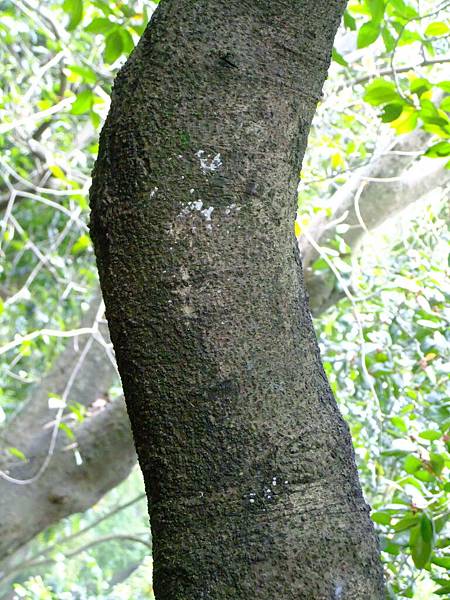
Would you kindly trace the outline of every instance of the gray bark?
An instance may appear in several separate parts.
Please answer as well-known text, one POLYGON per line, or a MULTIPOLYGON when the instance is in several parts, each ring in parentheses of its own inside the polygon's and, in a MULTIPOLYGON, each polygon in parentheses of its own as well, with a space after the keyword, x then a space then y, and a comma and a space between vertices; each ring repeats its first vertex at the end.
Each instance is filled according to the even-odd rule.
MULTIPOLYGON (((369 231, 378 227, 388 219, 422 198, 434 188, 447 185, 450 180, 450 171, 445 168, 442 161, 423 157, 418 161, 416 157, 408 155, 396 155, 395 160, 391 154, 383 153, 374 158, 368 165, 355 171, 349 179, 332 197, 332 214, 328 217, 319 216, 314 219, 308 229, 308 235, 320 246, 326 246, 336 235, 335 226, 330 227, 330 222, 340 221, 347 212, 344 222, 350 226, 347 232, 340 235, 354 253, 366 232, 357 214, 355 200, 363 184, 359 200, 360 216, 364 225, 369 231)), ((338 290, 333 273, 314 272, 311 267, 318 256, 317 251, 303 235, 299 241, 305 273, 305 283, 309 292, 311 309, 316 316, 338 301, 343 294, 342 290, 338 290)), ((417 130, 401 138, 393 145, 392 150, 399 152, 423 151, 431 136, 422 130, 417 130)))
MULTIPOLYGON (((51 465, 36 482, 29 485, 19 486, 0 479, 0 580, 3 569, 9 564, 8 557, 47 526, 75 512, 82 512, 97 502, 108 490, 117 485, 129 474, 135 462, 135 454, 131 439, 131 434, 124 403, 117 399, 96 415, 86 419, 75 431, 78 449, 83 459, 82 465, 77 465, 70 444, 65 436, 61 435, 51 465)), ((44 459, 49 445, 49 432, 45 431, 38 436, 34 436, 26 451, 31 460, 23 465, 16 459, 5 466, 12 477, 24 479, 33 475, 44 459)))
POLYGON ((154 586, 157 600, 200 598, 212 600, 259 598, 333 599, 383 599, 383 582, 376 538, 359 485, 349 431, 338 410, 322 367, 309 310, 292 226, 298 175, 312 118, 328 68, 333 40, 345 2, 281 0, 199 0, 195 2, 163 0, 144 36, 116 80, 110 113, 102 134, 91 194, 91 225, 109 324, 149 501, 154 543, 154 586))
MULTIPOLYGON (((40 435, 52 416, 48 408, 49 395, 53 394, 61 396, 87 342, 87 337, 81 337, 76 347, 73 338, 69 340, 64 350, 59 356, 52 368, 40 382, 33 386, 28 400, 22 408, 2 432, 0 437, 3 446, 12 445, 23 450, 35 435, 40 435)), ((70 389, 69 398, 71 402, 76 402, 84 406, 89 406, 98 398, 105 398, 117 374, 115 369, 104 350, 97 342, 90 346, 79 372, 70 389)), ((91 327, 94 321, 101 301, 101 294, 99 290, 91 301, 89 309, 80 327, 91 327)), ((105 339, 109 339, 107 328, 105 324, 99 328, 105 339)))
MULTIPOLYGON (((73 429, 83 464, 77 467, 72 450, 66 450, 71 443, 62 431, 58 437, 58 444, 47 468, 37 482, 27 485, 17 485, 0 477, 0 572, 5 561, 13 560, 13 554, 42 530, 66 516, 83 511, 95 504, 105 493, 120 483, 130 472, 135 463, 136 457, 124 402, 121 398, 109 404, 104 410, 89 417, 78 427, 73 429)), ((30 398, 23 408, 2 432, 2 446, 4 451, 0 456, 0 468, 13 478, 22 480, 33 476, 45 460, 49 449, 55 411, 48 408, 49 394, 61 395, 74 368, 84 350, 86 339, 81 339, 77 349, 71 339, 54 366, 44 379, 31 390, 30 398), (7 447, 18 447, 28 459, 26 464, 8 454, 7 447)), ((90 408, 98 397, 105 398, 117 374, 102 348, 95 342, 90 348, 70 391, 69 399, 90 408)), ((91 325, 95 318, 100 298, 94 297, 83 325, 91 325)))

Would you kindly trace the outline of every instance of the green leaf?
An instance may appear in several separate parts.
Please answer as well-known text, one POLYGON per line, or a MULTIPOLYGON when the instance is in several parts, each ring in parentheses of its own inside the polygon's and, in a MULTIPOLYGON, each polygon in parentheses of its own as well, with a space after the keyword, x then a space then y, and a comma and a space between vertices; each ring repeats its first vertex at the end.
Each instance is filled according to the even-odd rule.
POLYGON ((102 0, 93 0, 92 3, 104 13, 102 14, 109 15, 113 14, 113 10, 109 3, 102 0))
POLYGON ((450 112, 450 96, 448 96, 442 100, 440 107, 443 110, 447 112, 450 112))
POLYGON ((433 22, 428 25, 425 30, 425 35, 431 37, 436 37, 440 36, 445 35, 449 33, 450 29, 446 23, 442 22, 433 22))
POLYGON ((404 0, 390 0, 389 4, 395 8, 395 11, 398 16, 406 20, 419 16, 417 10, 411 6, 406 4, 404 0))
POLYGON ((73 31, 81 21, 83 16, 83 0, 64 0, 62 8, 69 16, 69 22, 67 26, 67 31, 73 31))
POLYGON ((416 526, 411 530, 409 546, 410 545, 412 559, 416 568, 421 569, 427 564, 431 556, 432 549, 432 545, 430 541, 424 540, 421 534, 421 526, 416 526))
POLYGON ((365 101, 374 106, 385 104, 401 100, 393 83, 389 81, 379 78, 367 85, 364 97, 365 101))
POLYGON ((420 97, 424 92, 428 91, 432 87, 430 82, 427 79, 423 78, 415 78, 410 81, 410 87, 411 93, 413 93, 420 97))
POLYGON ((385 26, 382 30, 381 34, 387 51, 390 52, 394 49, 395 43, 395 39, 389 29, 385 26))
POLYGON ((27 459, 25 455, 22 451, 17 448, 13 447, 9 447, 8 450, 9 454, 25 462, 27 461, 27 459))
POLYGON ((440 475, 444 468, 445 464, 445 458, 441 455, 440 454, 431 452, 430 455, 430 462, 434 472, 439 475, 440 475))
POLYGON ((424 469, 418 469, 414 474, 415 478, 419 480, 420 481, 426 482, 430 482, 434 480, 434 478, 432 474, 428 471, 424 469))
POLYGON ((104 59, 106 63, 111 64, 115 62, 121 55, 123 51, 123 40, 122 36, 119 31, 114 31, 106 37, 106 40, 104 54, 104 59))
POLYGON ((69 439, 72 440, 76 437, 75 436, 72 430, 66 423, 62 422, 59 424, 59 428, 64 431, 69 439))
POLYGON ((431 542, 434 538, 434 528, 433 521, 424 513, 423 513, 420 520, 420 530, 422 539, 426 542, 431 542))
POLYGON ((404 105, 403 111, 398 118, 391 122, 391 127, 393 127, 398 135, 402 135, 411 131, 416 127, 418 118, 418 114, 417 110, 413 107, 409 105, 404 105))
POLYGON ((402 418, 397 416, 395 416, 391 418, 391 423, 397 428, 406 433, 407 432, 407 428, 406 424, 402 418))
POLYGON ((134 47, 134 42, 132 37, 130 33, 127 29, 122 28, 121 30, 120 28, 120 34, 122 38, 123 46, 123 52, 127 54, 131 53, 134 47))
POLYGON ((384 525, 388 525, 390 524, 391 516, 387 513, 380 511, 371 514, 371 517, 374 522, 380 524, 384 525))
POLYGON ((92 111, 91 112, 90 114, 91 120, 95 129, 98 129, 101 123, 101 117, 96 112, 92 111))
POLYGON ((439 142, 428 148, 424 155, 429 157, 436 158, 445 157, 450 155, 450 143, 445 141, 441 141, 443 142, 439 142))
POLYGON ((129 7, 125 4, 120 4, 119 7, 122 14, 128 18, 131 18, 135 13, 135 11, 131 8, 129 7))
POLYGON ((86 32, 97 34, 106 34, 113 30, 118 28, 118 24, 111 21, 110 19, 102 17, 93 19, 93 20, 85 29, 86 32))
POLYGON ((449 120, 447 116, 444 112, 438 110, 434 103, 426 98, 421 98, 421 108, 419 114, 424 123, 429 124, 436 125, 440 127, 445 127, 449 124, 449 120))
POLYGON ((382 113, 381 118, 382 122, 387 123, 391 122, 397 119, 401 114, 403 109, 403 105, 399 103, 390 103, 385 106, 382 113))
POLYGON ((64 181, 67 179, 65 174, 63 170, 57 165, 48 165, 48 169, 53 176, 54 177, 56 177, 56 179, 61 179, 64 181))
POLYGON ((71 72, 76 74, 82 78, 84 82, 92 85, 96 83, 97 77, 94 71, 88 67, 82 67, 78 65, 70 65, 66 68, 71 72))
POLYGON ((437 84, 440 88, 449 93, 450 93, 450 81, 442 81, 437 84))
POLYGON ((449 583, 445 585, 434 591, 434 594, 439 595, 449 595, 450 597, 450 581, 449 583))
POLYGON ((410 456, 405 457, 403 465, 404 469, 407 473, 411 474, 415 473, 418 469, 422 467, 422 462, 420 459, 413 455, 408 455, 410 456))
POLYGON ((366 0, 367 5, 374 20, 378 21, 382 19, 384 14, 385 6, 384 0, 366 0))
POLYGON ((343 19, 345 28, 355 32, 356 29, 356 22, 353 16, 349 14, 349 13, 346 9, 343 19))
POLYGON ((398 533, 406 530, 417 525, 417 521, 418 519, 417 515, 413 515, 415 516, 408 516, 401 519, 396 523, 394 527, 394 531, 398 533))
POLYGON ((332 59, 339 64, 343 66, 348 66, 348 64, 347 62, 341 54, 339 54, 335 48, 333 48, 332 53, 332 59))
POLYGON ((85 251, 86 249, 90 247, 91 243, 90 237, 86 234, 82 234, 74 244, 71 249, 71 253, 76 255, 81 253, 85 251))
POLYGON ((450 569, 450 556, 446 557, 436 557, 436 556, 432 558, 431 562, 445 569, 450 569))
POLYGON ((93 95, 91 90, 87 89, 78 94, 77 98, 73 104, 72 103, 71 114, 78 115, 83 114, 87 112, 92 108, 93 102, 93 95))
POLYGON ((363 48, 368 46, 375 42, 379 35, 381 30, 380 27, 380 22, 372 20, 367 22, 362 25, 358 32, 357 39, 357 48, 363 48))
POLYGON ((434 441, 440 439, 442 434, 438 431, 429 429, 419 433, 419 437, 420 437, 427 440, 434 441))

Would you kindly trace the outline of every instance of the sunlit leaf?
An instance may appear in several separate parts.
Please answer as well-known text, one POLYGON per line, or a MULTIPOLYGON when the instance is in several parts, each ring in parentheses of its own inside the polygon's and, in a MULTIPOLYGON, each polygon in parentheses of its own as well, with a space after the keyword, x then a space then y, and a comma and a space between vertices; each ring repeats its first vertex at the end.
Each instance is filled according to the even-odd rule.
POLYGON ((397 103, 392 103, 386 105, 383 110, 383 114, 381 116, 381 120, 386 123, 391 122, 398 118, 402 112, 403 108, 403 104, 397 103))
POLYGON ((81 21, 83 16, 83 0, 64 0, 63 5, 63 9, 69 16, 69 22, 67 26, 67 31, 73 31, 81 21))
POLYGON ((22 451, 15 447, 8 447, 8 449, 7 449, 9 453, 10 454, 15 457, 22 461, 26 462, 27 460, 26 456, 22 451))
POLYGON ((332 59, 339 64, 343 66, 348 66, 348 64, 344 57, 334 48, 333 47, 332 55, 332 59))
POLYGON ((89 236, 85 234, 82 234, 74 244, 72 247, 71 252, 76 255, 81 253, 87 250, 91 245, 91 241, 89 236))
POLYGON ((90 89, 86 89, 79 93, 75 101, 72 105, 70 112, 75 115, 83 114, 87 112, 91 109, 93 102, 93 94, 90 89))
POLYGON ((446 35, 450 30, 449 26, 443 22, 436 21, 431 23, 426 27, 425 31, 425 35, 433 37, 438 36, 446 35))
POLYGON ((364 48, 370 45, 375 42, 380 34, 381 30, 379 22, 373 20, 363 24, 358 32, 357 39, 357 48, 364 48))
POLYGON ((434 157, 438 158, 445 157, 450 155, 450 142, 443 141, 435 144, 429 147, 425 153, 426 156, 434 158, 434 157))
POLYGON ((93 19, 85 29, 85 31, 89 33, 100 34, 106 34, 117 28, 118 28, 118 24, 114 22, 107 18, 100 17, 93 19))
POLYGON ((394 84, 390 81, 381 78, 375 80, 368 85, 367 86, 364 96, 364 100, 370 104, 377 106, 381 104, 391 103, 400 99, 394 84))

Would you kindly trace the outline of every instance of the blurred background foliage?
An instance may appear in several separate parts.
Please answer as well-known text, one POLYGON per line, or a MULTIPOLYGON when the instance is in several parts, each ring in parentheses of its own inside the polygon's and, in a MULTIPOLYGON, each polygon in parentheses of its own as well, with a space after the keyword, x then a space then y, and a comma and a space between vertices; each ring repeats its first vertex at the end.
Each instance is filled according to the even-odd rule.
MULTIPOLYGON (((358 248, 350 247, 344 236, 348 226, 343 218, 308 270, 330 282, 337 299, 314 320, 328 377, 352 432, 362 482, 379 533, 390 598, 450 598, 448 508, 449 432, 449 216, 448 177, 435 185, 406 210, 366 234, 358 248)), ((88 229, 88 192, 99 130, 108 110, 113 77, 143 32, 156 4, 150 1, 106 2, 99 0, 0 0, 0 148, 0 237, 1 253, 0 276, 0 429, 16 418, 30 393, 76 331, 97 292, 97 275, 88 229)), ((450 165, 449 3, 420 0, 350 0, 336 43, 330 74, 312 129, 300 187, 296 234, 306 235, 315 218, 331 218, 337 194, 359 168, 369 165, 383 141, 417 132, 422 145, 409 154, 450 165)), ((152 598, 150 538, 142 480, 136 468, 129 477, 88 510, 63 519, 20 548, 14 560, 0 574, 0 597, 34 599, 152 598)), ((68 443, 76 441, 76 424, 85 420, 88 411, 74 398, 58 398, 49 399, 49 415, 62 406, 64 415, 56 424, 68 443)), ((1 450, 19 462, 28 460, 21 448, 9 445, 1 450)), ((109 401, 121 395, 118 380, 109 391, 109 401)), ((99 351, 111 354, 108 340, 101 337, 99 351)), ((73 443, 75 461, 83 460, 73 443)))

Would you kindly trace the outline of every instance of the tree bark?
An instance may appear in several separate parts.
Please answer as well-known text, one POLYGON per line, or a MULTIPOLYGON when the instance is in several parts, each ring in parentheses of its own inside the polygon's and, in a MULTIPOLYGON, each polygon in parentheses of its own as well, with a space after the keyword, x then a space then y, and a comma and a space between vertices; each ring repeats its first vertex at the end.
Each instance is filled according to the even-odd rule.
POLYGON ((323 370, 309 310, 293 228, 298 175, 312 118, 328 68, 334 35, 346 2, 319 0, 229 0, 162 0, 144 36, 116 80, 110 112, 102 133, 91 193, 91 227, 110 328, 149 501, 154 543, 154 587, 157 600, 261 598, 330 599, 383 599, 383 583, 376 538, 359 485, 349 431, 338 410, 323 370))

